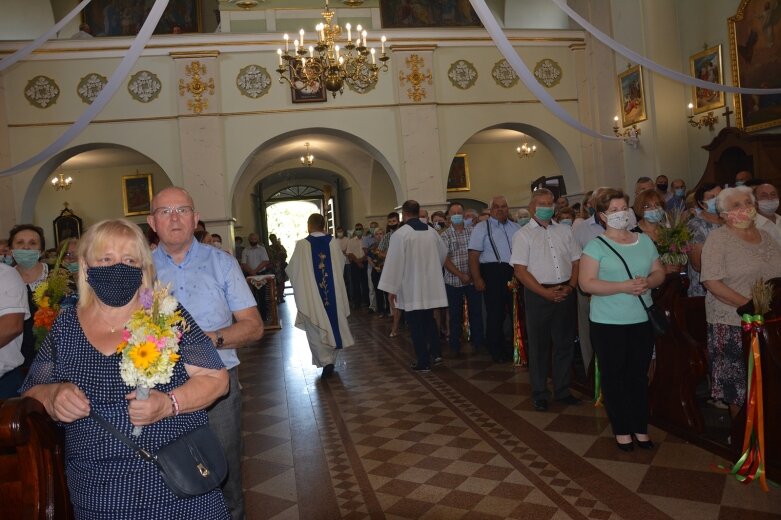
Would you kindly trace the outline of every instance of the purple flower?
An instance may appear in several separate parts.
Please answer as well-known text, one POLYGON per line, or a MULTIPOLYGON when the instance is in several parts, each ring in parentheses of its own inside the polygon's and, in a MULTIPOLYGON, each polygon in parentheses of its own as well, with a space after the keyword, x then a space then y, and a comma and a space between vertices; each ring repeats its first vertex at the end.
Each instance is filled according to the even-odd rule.
POLYGON ((140 295, 140 301, 144 309, 148 310, 152 308, 154 300, 154 295, 152 289, 146 288, 141 290, 140 295))

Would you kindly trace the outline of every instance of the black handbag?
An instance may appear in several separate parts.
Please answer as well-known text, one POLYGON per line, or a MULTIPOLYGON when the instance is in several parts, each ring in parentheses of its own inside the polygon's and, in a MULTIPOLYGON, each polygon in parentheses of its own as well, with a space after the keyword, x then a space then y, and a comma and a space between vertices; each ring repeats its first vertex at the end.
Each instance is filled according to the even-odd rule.
MULTIPOLYGON (((637 296, 646 313, 649 321, 654 331, 655 335, 661 336, 667 333, 670 327, 668 318, 663 310, 654 304, 650 306, 646 305, 644 301, 640 295, 637 296)), ((620 259, 626 270, 630 280, 634 277, 632 274, 623 258, 603 237, 599 236, 598 239, 604 244, 620 259)))
POLYGON ((155 454, 140 447, 98 414, 90 411, 90 417, 146 461, 155 464, 168 488, 176 495, 183 498, 205 494, 220 486, 228 473, 227 462, 220 443, 207 424, 185 434, 159 449, 155 454))

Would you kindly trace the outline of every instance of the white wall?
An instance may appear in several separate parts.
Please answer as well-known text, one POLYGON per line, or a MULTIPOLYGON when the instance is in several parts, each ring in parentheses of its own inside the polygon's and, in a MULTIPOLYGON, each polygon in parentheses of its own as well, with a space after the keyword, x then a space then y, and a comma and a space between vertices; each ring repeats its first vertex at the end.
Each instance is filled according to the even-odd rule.
POLYGON ((48 29, 55 23, 51 4, 49 0, 2 0, 2 13, 0 20, 0 40, 27 40, 35 38, 48 29))

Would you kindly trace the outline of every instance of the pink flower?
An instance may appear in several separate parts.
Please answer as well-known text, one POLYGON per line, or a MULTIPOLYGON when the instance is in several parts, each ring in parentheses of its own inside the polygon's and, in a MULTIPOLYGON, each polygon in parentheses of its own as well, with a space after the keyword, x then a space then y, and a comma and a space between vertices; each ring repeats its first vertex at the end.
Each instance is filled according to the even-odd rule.
POLYGON ((121 337, 122 337, 122 341, 127 342, 130 340, 131 336, 131 332, 126 328, 124 329, 123 329, 121 337))

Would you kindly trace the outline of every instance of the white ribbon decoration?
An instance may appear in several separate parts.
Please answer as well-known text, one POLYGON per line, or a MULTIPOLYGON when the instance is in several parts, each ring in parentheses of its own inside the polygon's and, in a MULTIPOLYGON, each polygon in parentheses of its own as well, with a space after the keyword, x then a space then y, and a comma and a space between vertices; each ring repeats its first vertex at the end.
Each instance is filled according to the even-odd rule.
POLYGON ((594 37, 617 53, 663 76, 681 83, 706 89, 721 91, 738 94, 754 94, 758 95, 777 94, 781 93, 781 88, 766 89, 758 88, 743 88, 705 81, 683 73, 664 67, 624 46, 596 28, 567 5, 565 0, 552 0, 558 7, 594 37))
POLYGON ((78 5, 60 21, 51 28, 29 44, 23 47, 8 57, 0 60, 0 73, 17 62, 25 58, 58 32, 77 15, 92 1, 90 0, 84 0, 78 5))
POLYGON ((41 152, 17 165, 5 170, 0 171, 0 177, 12 175, 50 158, 79 135, 105 107, 125 80, 146 46, 154 31, 168 4, 169 0, 155 0, 155 4, 150 11, 140 31, 123 59, 95 100, 69 128, 56 140, 41 152))
POLYGON ((623 139, 612 135, 605 135, 585 126, 563 109, 536 79, 512 46, 498 24, 493 14, 487 6, 484 0, 470 0, 472 6, 491 37, 503 56, 513 68, 525 85, 541 102, 544 106, 560 119, 581 132, 596 138, 616 140, 623 139))

